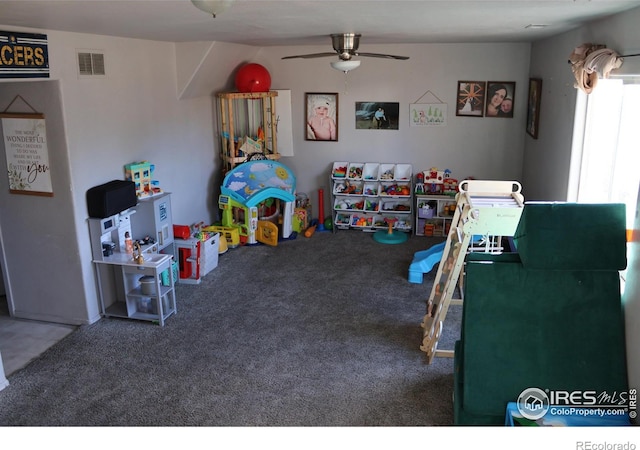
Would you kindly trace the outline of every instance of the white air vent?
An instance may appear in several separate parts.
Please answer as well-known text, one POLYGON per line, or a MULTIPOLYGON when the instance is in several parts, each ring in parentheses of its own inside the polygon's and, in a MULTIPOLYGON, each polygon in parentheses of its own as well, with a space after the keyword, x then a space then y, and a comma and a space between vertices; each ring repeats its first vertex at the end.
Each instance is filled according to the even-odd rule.
POLYGON ((77 51, 78 67, 78 72, 81 77, 90 76, 105 76, 105 71, 104 54, 96 51, 77 51))

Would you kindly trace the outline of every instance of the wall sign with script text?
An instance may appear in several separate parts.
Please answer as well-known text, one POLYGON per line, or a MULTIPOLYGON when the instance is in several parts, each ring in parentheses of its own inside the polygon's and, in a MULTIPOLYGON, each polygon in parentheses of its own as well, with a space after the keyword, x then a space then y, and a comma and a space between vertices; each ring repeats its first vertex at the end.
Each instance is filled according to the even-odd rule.
POLYGON ((39 34, 0 31, 0 78, 49 78, 49 67, 47 35, 39 34))
POLYGON ((0 114, 2 125, 3 144, 6 155, 7 162, 10 193, 15 194, 53 196, 53 192, 50 171, 44 114, 0 114))

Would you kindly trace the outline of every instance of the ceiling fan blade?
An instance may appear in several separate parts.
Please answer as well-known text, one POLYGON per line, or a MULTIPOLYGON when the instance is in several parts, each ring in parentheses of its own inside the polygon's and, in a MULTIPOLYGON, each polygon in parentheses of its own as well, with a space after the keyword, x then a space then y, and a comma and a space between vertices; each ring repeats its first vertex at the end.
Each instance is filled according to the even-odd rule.
POLYGON ((325 57, 332 56, 336 56, 336 52, 323 52, 325 53, 320 53, 301 55, 286 56, 281 58, 282 60, 287 59, 302 58, 306 59, 315 58, 325 57))
POLYGON ((410 57, 394 55, 386 54, 370 53, 358 52, 355 56, 374 57, 391 59, 402 60, 408 60, 409 58, 410 57))

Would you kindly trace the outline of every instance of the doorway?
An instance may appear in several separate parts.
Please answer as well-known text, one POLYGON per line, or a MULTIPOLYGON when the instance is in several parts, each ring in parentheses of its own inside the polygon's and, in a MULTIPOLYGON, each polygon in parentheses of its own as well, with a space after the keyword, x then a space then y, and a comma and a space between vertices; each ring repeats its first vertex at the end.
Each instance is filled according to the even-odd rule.
POLYGON ((86 320, 87 306, 80 259, 68 256, 80 254, 74 215, 70 162, 64 127, 61 90, 59 81, 0 82, 0 111, 11 107, 9 113, 39 113, 44 115, 46 122, 46 137, 53 190, 53 196, 23 195, 11 193, 9 189, 8 171, 4 139, 0 145, 0 188, 0 202, 2 209, 0 216, 0 265, 3 293, 0 297, 0 350, 6 371, 23 366, 86 320), (25 100, 13 102, 18 96, 25 100), (12 355, 18 355, 14 365, 12 355))

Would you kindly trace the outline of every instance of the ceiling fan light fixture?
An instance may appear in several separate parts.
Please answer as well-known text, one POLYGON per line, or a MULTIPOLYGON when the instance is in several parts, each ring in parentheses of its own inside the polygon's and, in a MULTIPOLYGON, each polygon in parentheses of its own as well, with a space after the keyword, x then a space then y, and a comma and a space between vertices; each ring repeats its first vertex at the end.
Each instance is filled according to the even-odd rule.
POLYGON ((341 60, 337 61, 333 61, 330 63, 332 68, 346 73, 359 67, 361 62, 362 61, 356 60, 349 60, 347 61, 341 60))
POLYGON ((215 18, 220 14, 225 11, 231 7, 235 0, 191 0, 191 3, 199 9, 210 14, 215 18))

